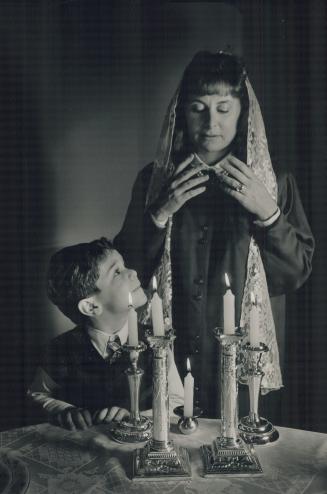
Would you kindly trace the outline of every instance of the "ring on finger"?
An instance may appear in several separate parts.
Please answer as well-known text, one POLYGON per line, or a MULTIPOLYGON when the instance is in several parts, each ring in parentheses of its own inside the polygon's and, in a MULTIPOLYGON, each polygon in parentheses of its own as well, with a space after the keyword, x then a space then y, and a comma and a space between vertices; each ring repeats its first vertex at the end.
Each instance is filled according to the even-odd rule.
POLYGON ((245 185, 240 183, 235 189, 236 191, 240 193, 244 193, 244 192, 246 188, 246 186, 245 185))

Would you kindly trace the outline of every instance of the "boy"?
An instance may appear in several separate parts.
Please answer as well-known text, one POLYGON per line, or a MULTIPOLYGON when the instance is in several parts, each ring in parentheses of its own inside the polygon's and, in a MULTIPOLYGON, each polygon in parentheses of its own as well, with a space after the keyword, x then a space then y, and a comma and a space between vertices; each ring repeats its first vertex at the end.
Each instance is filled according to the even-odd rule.
MULTIPOLYGON (((136 272, 125 267, 123 259, 106 237, 91 242, 79 244, 62 249, 51 257, 48 275, 48 295, 52 302, 78 326, 58 336, 51 342, 44 356, 28 393, 34 404, 43 409, 48 415, 51 422, 71 430, 88 428, 94 424, 114 420, 119 421, 128 415, 129 395, 127 380, 124 372, 129 364, 129 355, 121 350, 121 345, 126 343, 128 336, 127 316, 128 312, 128 296, 130 292, 135 309, 145 304, 147 299, 138 279, 136 272)), ((145 371, 141 385, 140 408, 151 408, 151 382, 152 372, 150 359, 151 353, 147 350, 140 354, 140 365, 145 371)), ((183 394, 182 384, 172 355, 170 355, 169 376, 169 393, 177 398, 180 404, 183 394)), ((142 328, 140 328, 140 339, 142 339, 142 328)))

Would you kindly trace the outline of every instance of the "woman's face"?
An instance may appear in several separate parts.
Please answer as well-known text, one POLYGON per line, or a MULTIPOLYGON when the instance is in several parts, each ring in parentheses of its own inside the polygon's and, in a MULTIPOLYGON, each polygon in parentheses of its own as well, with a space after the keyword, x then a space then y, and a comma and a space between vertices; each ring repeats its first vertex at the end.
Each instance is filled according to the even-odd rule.
POLYGON ((206 95, 191 97, 186 104, 185 109, 185 114, 188 137, 193 149, 207 164, 211 164, 224 156, 228 151, 229 147, 237 133, 237 124, 241 109, 240 99, 229 94, 224 95, 216 94, 208 94, 206 95))

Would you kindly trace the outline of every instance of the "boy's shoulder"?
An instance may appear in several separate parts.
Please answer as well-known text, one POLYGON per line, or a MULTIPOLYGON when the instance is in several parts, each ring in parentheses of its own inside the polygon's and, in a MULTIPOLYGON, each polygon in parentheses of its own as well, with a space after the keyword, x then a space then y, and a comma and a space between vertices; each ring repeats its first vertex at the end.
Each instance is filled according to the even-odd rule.
POLYGON ((80 326, 76 326, 76 327, 64 332, 57 336, 52 339, 49 344, 50 347, 58 348, 63 347, 68 348, 66 347, 75 346, 81 344, 87 336, 86 332, 84 328, 80 326))

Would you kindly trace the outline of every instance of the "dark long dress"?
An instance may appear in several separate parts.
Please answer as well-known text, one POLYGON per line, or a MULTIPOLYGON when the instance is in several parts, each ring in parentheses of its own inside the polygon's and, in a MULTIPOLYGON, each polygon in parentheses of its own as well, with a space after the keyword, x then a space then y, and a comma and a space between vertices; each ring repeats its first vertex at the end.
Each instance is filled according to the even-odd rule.
MULTIPOLYGON (((186 358, 190 356, 196 385, 196 399, 207 415, 216 417, 219 412, 219 395, 217 391, 218 353, 217 344, 212 335, 212 328, 222 323, 222 297, 225 289, 224 276, 225 271, 231 276, 233 291, 235 295, 237 323, 240 319, 242 296, 246 273, 246 266, 250 235, 254 235, 259 245, 266 274, 276 328, 281 364, 283 360, 285 327, 285 294, 301 286, 311 272, 311 261, 314 248, 314 240, 303 209, 294 177, 288 173, 278 177, 278 203, 282 213, 279 218, 271 227, 263 228, 255 226, 252 217, 234 200, 221 191, 218 185, 213 181, 206 192, 186 203, 173 217, 173 226, 171 238, 171 252, 173 287, 173 325, 177 335, 175 346, 175 360, 182 377, 185 373, 186 358)), ((143 285, 147 286, 163 250, 166 229, 157 228, 145 206, 146 195, 153 165, 148 165, 139 174, 134 185, 131 199, 122 229, 114 240, 115 246, 124 257, 127 265, 137 270, 143 285)))

